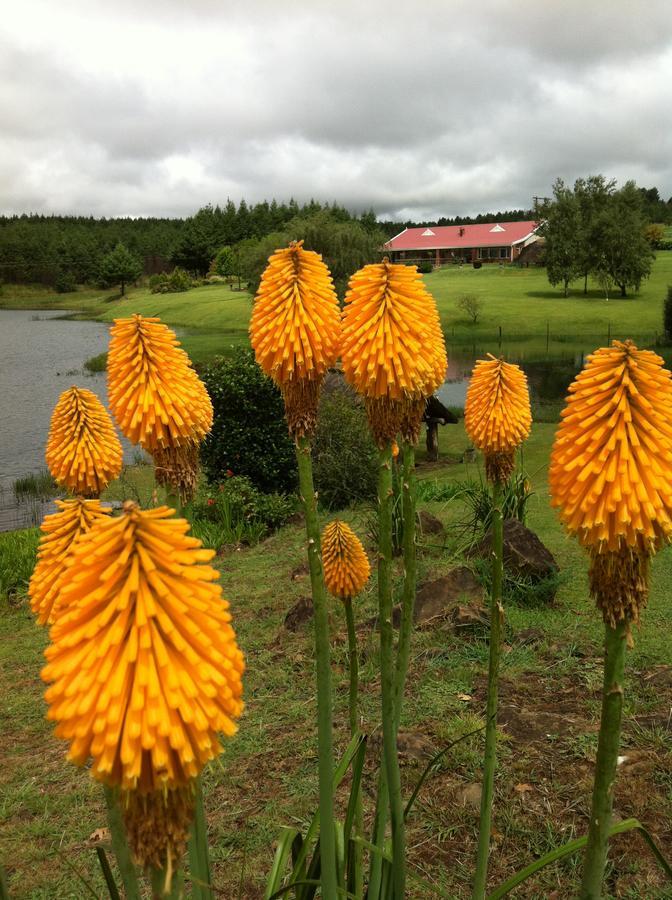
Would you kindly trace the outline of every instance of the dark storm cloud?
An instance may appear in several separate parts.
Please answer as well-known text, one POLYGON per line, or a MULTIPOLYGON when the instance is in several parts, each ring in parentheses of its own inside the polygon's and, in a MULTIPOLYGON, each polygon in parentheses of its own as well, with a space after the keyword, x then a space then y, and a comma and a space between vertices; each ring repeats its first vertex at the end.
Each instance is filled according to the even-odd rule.
POLYGON ((284 5, 262 1, 223 5, 210 0, 104 4, 27 0, 0 34, 0 205, 5 210, 79 211, 96 214, 186 214, 209 200, 281 198, 336 200, 353 209, 375 208, 381 215, 431 217, 530 205, 532 194, 548 194, 556 175, 568 179, 595 172, 659 187, 665 197, 672 193, 669 85, 672 79, 672 17, 667 3, 651 2, 644 8, 617 2, 527 4, 492 0, 480 4, 424 0, 421 9, 406 2, 284 5))

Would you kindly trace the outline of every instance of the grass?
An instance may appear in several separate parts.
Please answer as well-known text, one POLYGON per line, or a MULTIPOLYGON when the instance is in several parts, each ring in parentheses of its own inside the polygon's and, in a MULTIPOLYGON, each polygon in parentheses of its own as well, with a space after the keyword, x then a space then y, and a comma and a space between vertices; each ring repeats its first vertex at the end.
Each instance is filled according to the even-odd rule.
MULTIPOLYGON (((554 844, 586 831, 600 688, 602 623, 587 595, 587 567, 583 552, 562 531, 548 503, 547 467, 554 426, 537 422, 525 449, 524 463, 533 483, 527 521, 556 557, 564 577, 552 606, 507 605, 506 644, 502 666, 501 767, 497 777, 492 868, 494 885, 554 844)), ((286 526, 258 546, 233 550, 215 559, 248 665, 245 683, 247 708, 236 737, 204 778, 216 884, 221 897, 259 898, 280 825, 305 823, 317 804, 312 640, 309 623, 293 633, 282 626, 292 604, 310 593, 308 575, 301 574, 305 556, 305 533, 299 524, 286 526)), ((87 774, 64 762, 64 747, 45 720, 39 673, 46 634, 34 624, 26 601, 0 607, 0 758, 0 859, 7 869, 13 898, 81 897, 82 889, 69 862, 103 895, 103 884, 88 837, 105 822, 101 794, 87 774)), ((652 831, 669 859, 672 854, 672 757, 669 712, 672 702, 669 585, 672 579, 672 550, 665 550, 653 561, 653 593, 628 658, 623 767, 616 788, 616 810, 622 818, 636 814, 652 831)), ((417 631, 413 643, 408 695, 403 714, 401 747, 405 796, 411 791, 429 753, 482 724, 488 647, 482 637, 455 636, 449 620, 439 619, 417 631)), ((469 799, 469 788, 480 780, 481 735, 457 745, 423 789, 409 825, 409 900, 437 897, 466 898, 474 859, 478 812, 469 799)), ((426 498, 419 505, 440 518, 449 532, 448 550, 426 544, 418 554, 421 583, 447 573, 457 563, 450 548, 451 524, 464 517, 464 508, 452 498, 451 485, 478 477, 479 464, 459 462, 468 442, 461 423, 440 429, 441 463, 427 463, 420 449, 418 473, 426 498)), ((671 894, 637 837, 624 836, 614 843, 607 896, 661 900, 671 894)), ((366 624, 375 613, 375 576, 356 602, 361 657, 362 715, 374 756, 379 725, 377 637, 366 624)), ((331 611, 338 753, 347 743, 347 644, 343 610, 333 601, 331 611)), ((520 895, 531 900, 576 894, 580 865, 572 859, 539 875, 520 895)), ((126 472, 122 494, 133 488, 143 498, 151 494, 151 475, 147 467, 126 472)), ((342 514, 363 535, 365 511, 353 510, 342 514)), ((367 764, 364 782, 369 799, 375 784, 375 768, 367 764)))
POLYGON ((35 557, 39 536, 38 529, 27 529, 13 532, 0 533, 0 616, 4 612, 2 604, 14 598, 18 595, 24 595, 34 566, 35 557))
POLYGON ((83 365, 83 368, 90 373, 93 374, 105 371, 107 366, 107 352, 103 352, 86 360, 83 365))
POLYGON ((17 502, 31 498, 42 500, 48 500, 59 495, 60 491, 48 469, 43 469, 36 473, 31 473, 15 480, 13 484, 13 489, 17 502))
MULTIPOLYGON (((549 285, 545 269, 490 266, 474 269, 469 266, 446 266, 423 277, 435 297, 451 355, 458 363, 461 357, 468 359, 487 350, 503 350, 509 357, 528 361, 549 358, 572 359, 615 337, 633 337, 648 345, 658 342, 661 333, 662 302, 672 278, 672 251, 659 251, 650 278, 642 284, 639 294, 623 299, 614 296, 607 302, 598 286, 589 279, 589 295, 583 296, 583 281, 574 283, 567 298, 549 285), (457 299, 467 292, 483 300, 483 311, 476 326, 457 308, 457 299)), ((40 286, 5 285, 0 301, 0 308, 53 309, 75 310, 79 316, 106 321, 133 314, 156 315, 179 330, 184 347, 198 364, 218 354, 225 355, 232 347, 246 344, 252 298, 248 293, 236 291, 224 284, 213 284, 177 294, 151 294, 148 288, 132 288, 124 299, 101 290, 84 290, 60 295, 40 286)))

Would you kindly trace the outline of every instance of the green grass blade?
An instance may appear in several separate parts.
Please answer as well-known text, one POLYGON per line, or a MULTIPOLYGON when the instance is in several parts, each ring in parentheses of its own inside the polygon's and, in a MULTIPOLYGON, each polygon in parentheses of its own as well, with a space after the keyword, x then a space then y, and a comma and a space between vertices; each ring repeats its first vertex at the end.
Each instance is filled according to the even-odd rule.
POLYGON ((382 859, 391 863, 392 859, 391 853, 389 848, 383 848, 363 838, 355 837, 351 839, 357 843, 362 845, 364 849, 368 850, 371 854, 380 856, 382 859))
MULTIPOLYGON (((580 850, 586 846, 588 837, 584 835, 544 855, 514 875, 488 895, 487 900, 499 900, 504 897, 513 889, 545 867, 559 860, 580 850)), ((670 879, 672 881, 672 869, 663 856, 648 832, 636 818, 630 818, 611 827, 609 833, 609 837, 635 829, 640 832, 652 850, 657 860, 670 879)))
POLYGON ((346 864, 344 831, 343 824, 339 821, 335 821, 334 824, 335 833, 334 833, 336 849, 336 864, 337 888, 346 890, 346 883, 345 872, 346 864))
POLYGON ((405 807, 404 816, 407 820, 419 793, 426 780, 435 768, 441 759, 452 749, 461 742, 483 730, 486 726, 484 725, 476 729, 461 736, 436 753, 428 763, 420 777, 405 807))
POLYGON ((99 900, 99 897, 97 892, 91 884, 81 873, 77 868, 67 857, 64 853, 60 852, 57 854, 83 885, 89 893, 90 895, 99 900))
POLYGON ((269 900, 273 896, 283 896, 277 893, 283 880, 283 876, 287 862, 292 852, 293 844, 299 832, 296 828, 283 827, 281 832, 272 867, 268 878, 264 895, 264 900, 269 900))
POLYGON ((105 852, 102 847, 96 847, 96 852, 107 886, 110 900, 120 900, 120 895, 105 852))
MULTIPOLYGON (((289 884, 279 890, 266 900, 279 900, 284 897, 296 886, 303 886, 312 887, 314 892, 320 885, 320 880, 310 879, 298 882, 293 885, 289 884)), ((342 888, 337 888, 337 896, 347 898, 347 900, 359 900, 355 895, 348 892, 342 888)))
POLYGON ((366 736, 362 735, 362 739, 355 752, 352 765, 353 778, 352 783, 345 820, 344 829, 345 840, 349 841, 356 814, 357 803, 357 799, 361 789, 361 781, 366 751, 366 736))

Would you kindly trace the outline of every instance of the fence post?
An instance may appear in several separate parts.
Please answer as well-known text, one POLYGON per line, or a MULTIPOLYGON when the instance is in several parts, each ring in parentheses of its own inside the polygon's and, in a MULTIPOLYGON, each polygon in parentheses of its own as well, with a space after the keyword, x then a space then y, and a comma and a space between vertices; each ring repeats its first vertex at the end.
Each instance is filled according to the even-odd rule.
POLYGON ((607 345, 608 346, 609 346, 611 342, 611 324, 609 320, 608 325, 607 345))
POLYGON ((502 338, 502 327, 503 326, 499 325, 499 346, 501 350, 502 338))
POLYGON ((546 347, 547 355, 549 351, 550 333, 550 323, 551 322, 547 321, 547 326, 546 343, 546 347))

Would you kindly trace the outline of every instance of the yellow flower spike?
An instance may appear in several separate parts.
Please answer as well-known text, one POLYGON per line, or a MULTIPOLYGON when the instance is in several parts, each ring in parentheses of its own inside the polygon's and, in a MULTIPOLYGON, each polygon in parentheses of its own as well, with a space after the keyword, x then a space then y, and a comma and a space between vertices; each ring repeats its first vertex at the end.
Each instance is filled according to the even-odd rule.
POLYGON ((302 240, 273 253, 262 276, 253 309, 249 331, 257 362, 266 374, 273 379, 283 394, 290 433, 296 438, 312 433, 315 427, 319 389, 326 370, 335 364, 338 355, 340 336, 340 318, 338 302, 330 273, 319 254, 304 249, 302 240))
POLYGON ((476 361, 467 392, 465 406, 465 429, 474 446, 482 451, 485 456, 487 478, 492 482, 505 483, 513 472, 515 451, 529 435, 532 421, 526 374, 516 365, 505 362, 488 354, 489 359, 476 361))
POLYGON ((219 735, 233 735, 243 707, 241 677, 245 668, 225 599, 217 582, 220 574, 208 565, 215 551, 203 549, 200 540, 188 536, 189 522, 171 517, 172 510, 162 507, 144 512, 128 501, 120 517, 99 520, 73 546, 71 563, 61 589, 62 611, 52 628, 42 678, 50 684, 45 695, 49 707, 48 718, 56 723, 56 735, 70 742, 68 759, 81 766, 92 760, 92 776, 106 784, 121 787, 131 847, 141 864, 165 862, 166 853, 179 854, 190 815, 193 782, 208 761, 222 752, 219 735))
POLYGON ((195 487, 198 468, 198 445, 212 428, 213 408, 208 394, 173 332, 157 318, 136 315, 126 319, 117 319, 112 327, 107 366, 109 404, 122 432, 133 443, 139 444, 154 457, 157 481, 178 490, 183 501, 189 499, 195 487))
POLYGON ((321 537, 322 556, 325 586, 332 595, 342 599, 355 597, 362 589, 370 576, 370 566, 368 558, 360 540, 353 530, 345 523, 338 520, 334 520, 325 526, 321 537))
POLYGON ((401 428, 406 440, 416 441, 425 401, 444 381, 447 363, 445 344, 435 303, 415 268, 386 261, 365 266, 351 277, 343 314, 342 360, 345 377, 365 399, 372 429, 377 442, 382 446, 393 439, 401 428))
POLYGON ((599 349, 589 356, 585 367, 572 383, 552 450, 549 474, 552 505, 560 509, 562 523, 591 553, 590 585, 607 623, 613 627, 622 620, 638 621, 640 609, 645 605, 648 589, 648 558, 672 537, 672 381, 661 357, 651 351, 638 349, 632 341, 614 341, 611 347, 599 349))
POLYGON ((73 386, 61 394, 52 414, 45 456, 48 467, 55 481, 72 493, 86 497, 98 497, 108 484, 119 475, 122 465, 122 448, 109 415, 96 395, 91 391, 73 386))
POLYGON ((100 501, 78 498, 71 500, 55 500, 58 512, 45 516, 40 528, 43 533, 37 553, 37 563, 30 581, 28 591, 32 609, 41 625, 53 623, 59 612, 60 604, 59 593, 64 574, 70 561, 72 548, 74 544, 79 538, 98 518, 108 516, 111 509, 100 506, 100 501))

